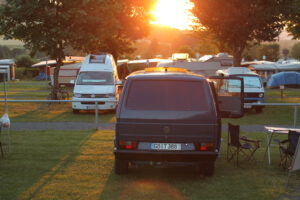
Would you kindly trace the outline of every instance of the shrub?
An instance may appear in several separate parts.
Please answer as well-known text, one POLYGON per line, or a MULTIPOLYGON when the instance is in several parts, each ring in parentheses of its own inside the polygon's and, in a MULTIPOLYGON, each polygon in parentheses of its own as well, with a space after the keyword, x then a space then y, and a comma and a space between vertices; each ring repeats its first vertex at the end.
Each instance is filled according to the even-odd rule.
POLYGON ((17 56, 16 60, 16 64, 17 68, 22 67, 26 68, 30 68, 35 62, 36 64, 36 60, 28 55, 20 55, 22 56, 17 56))
POLYGON ((25 71, 25 77, 24 78, 28 79, 32 79, 36 77, 36 75, 37 77, 39 73, 39 69, 37 68, 26 68, 25 71))
POLYGON ((300 41, 298 44, 297 42, 294 46, 293 44, 292 51, 291 53, 293 58, 298 59, 300 60, 300 41))
POLYGON ((19 68, 15 68, 15 73, 16 79, 24 79, 25 73, 25 68, 21 67, 17 67, 19 68))

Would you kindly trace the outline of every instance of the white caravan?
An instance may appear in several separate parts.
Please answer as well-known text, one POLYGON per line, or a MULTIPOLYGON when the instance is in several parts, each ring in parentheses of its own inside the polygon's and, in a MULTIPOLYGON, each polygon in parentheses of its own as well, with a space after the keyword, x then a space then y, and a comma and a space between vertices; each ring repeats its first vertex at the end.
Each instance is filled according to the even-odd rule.
MULTIPOLYGON (((230 68, 223 70, 219 70, 215 73, 219 76, 230 77, 236 77, 243 78, 244 82, 244 103, 264 103, 264 90, 262 82, 258 74, 255 73, 249 69, 245 67, 230 67, 230 68)), ((263 108, 263 106, 255 106, 251 107, 251 106, 244 105, 244 108, 253 108, 255 109, 257 113, 261 112, 263 108)), ((234 91, 235 86, 233 82, 229 83, 228 87, 227 85, 229 91, 234 91)))
POLYGON ((118 90, 117 85, 121 83, 118 77, 116 65, 112 55, 104 53, 102 54, 93 54, 86 56, 83 62, 78 75, 75 83, 73 100, 86 100, 81 102, 72 102, 72 108, 74 113, 77 113, 81 110, 96 110, 96 105, 95 100, 100 101, 98 104, 98 110, 115 110, 117 105, 118 97, 118 90))

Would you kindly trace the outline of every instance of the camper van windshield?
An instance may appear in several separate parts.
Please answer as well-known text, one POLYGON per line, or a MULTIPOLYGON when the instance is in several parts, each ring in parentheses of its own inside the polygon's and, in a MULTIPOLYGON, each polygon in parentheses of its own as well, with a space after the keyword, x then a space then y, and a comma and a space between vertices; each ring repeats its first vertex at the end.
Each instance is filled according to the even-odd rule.
POLYGON ((97 72, 91 71, 89 72, 80 72, 77 79, 77 85, 109 85, 114 84, 113 76, 112 72, 97 72))
POLYGON ((262 86, 261 87, 261 82, 259 78, 260 77, 254 76, 240 76, 238 77, 243 78, 244 82, 244 87, 247 88, 261 88, 262 86))

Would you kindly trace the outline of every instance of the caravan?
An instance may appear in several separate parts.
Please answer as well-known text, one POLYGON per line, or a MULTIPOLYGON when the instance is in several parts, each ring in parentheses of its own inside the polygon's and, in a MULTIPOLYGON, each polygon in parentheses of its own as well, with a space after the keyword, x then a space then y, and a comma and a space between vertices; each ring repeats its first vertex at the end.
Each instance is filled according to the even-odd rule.
POLYGON ((96 105, 95 101, 101 101, 98 104, 98 110, 115 110, 117 105, 118 95, 118 88, 117 84, 121 84, 118 77, 116 65, 112 55, 104 53, 102 54, 96 54, 88 55, 83 62, 78 75, 75 83, 73 100, 86 100, 81 102, 72 102, 72 108, 74 113, 77 113, 81 110, 96 110, 96 105))

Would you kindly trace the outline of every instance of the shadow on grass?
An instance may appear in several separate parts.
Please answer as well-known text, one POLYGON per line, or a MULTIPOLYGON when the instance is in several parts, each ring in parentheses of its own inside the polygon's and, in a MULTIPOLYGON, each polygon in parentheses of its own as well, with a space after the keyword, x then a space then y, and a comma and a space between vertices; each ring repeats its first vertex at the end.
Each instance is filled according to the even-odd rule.
POLYGON ((59 131, 52 132, 48 131, 30 132, 31 131, 13 132, 13 152, 5 159, 0 161, 0 199, 33 199, 40 190, 51 181, 52 177, 72 163, 79 153, 82 145, 87 141, 90 136, 90 131, 73 132, 59 131))
MULTIPOLYGON (((110 200, 125 199, 174 199, 178 200, 185 199, 202 199, 215 200, 220 199, 224 200, 247 199, 255 199, 272 200, 277 198, 281 195, 285 195, 287 191, 285 187, 286 174, 276 166, 268 166, 263 160, 253 164, 244 163, 241 167, 237 167, 232 163, 226 162, 226 155, 222 155, 216 162, 216 171, 214 176, 208 177, 198 176, 193 167, 176 167, 156 168, 143 166, 139 168, 135 168, 131 169, 130 173, 126 175, 115 175, 112 169, 101 194, 98 199, 110 200)), ((262 151, 259 156, 260 160, 262 156, 262 151)))

